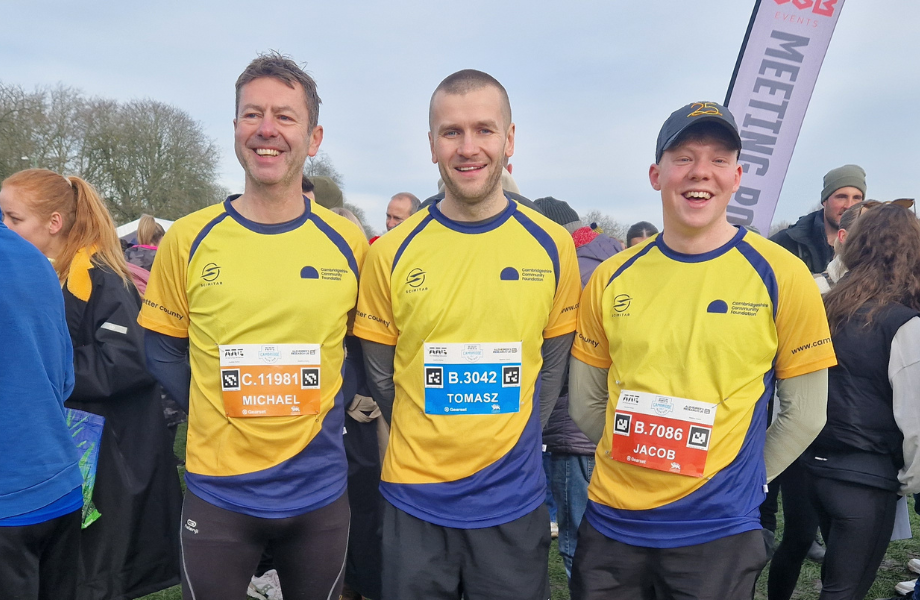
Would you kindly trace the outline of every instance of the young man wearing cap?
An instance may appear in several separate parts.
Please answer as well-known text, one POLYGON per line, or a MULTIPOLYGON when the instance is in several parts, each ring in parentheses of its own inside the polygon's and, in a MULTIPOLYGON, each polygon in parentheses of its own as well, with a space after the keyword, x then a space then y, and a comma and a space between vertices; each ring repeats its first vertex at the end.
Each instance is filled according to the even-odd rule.
POLYGON ((478 600, 513 599, 546 600, 549 596, 547 565, 550 536, 540 437, 560 390, 574 330, 579 287, 574 245, 564 228, 504 195, 500 182, 503 158, 513 155, 515 130, 507 93, 498 81, 481 71, 464 70, 445 78, 432 95, 429 114, 431 155, 447 187, 444 199, 414 214, 372 245, 360 287, 355 332, 362 339, 372 392, 392 428, 381 479, 381 491, 385 499, 383 534, 383 600, 460 599, 478 600))
POLYGON ((770 239, 799 257, 808 267, 812 273, 822 273, 834 256, 833 244, 839 229, 839 220, 843 213, 851 206, 865 199, 866 190, 866 173, 860 166, 849 164, 831 170, 824 177, 824 185, 821 196, 821 208, 800 218, 794 225, 775 234, 770 239))
POLYGON ((725 209, 743 174, 737 161, 741 143, 735 122, 726 107, 701 101, 675 111, 662 126, 649 176, 653 188, 662 194, 664 232, 620 253, 599 266, 583 292, 570 374, 570 415, 599 446, 573 567, 573 598, 714 599, 750 598, 757 574, 766 561, 758 510, 765 496, 765 483, 795 460, 820 431, 825 419, 827 368, 836 363, 818 288, 801 262, 762 237, 728 223, 725 209), (770 430, 766 429, 766 408, 776 381, 782 410, 770 430))

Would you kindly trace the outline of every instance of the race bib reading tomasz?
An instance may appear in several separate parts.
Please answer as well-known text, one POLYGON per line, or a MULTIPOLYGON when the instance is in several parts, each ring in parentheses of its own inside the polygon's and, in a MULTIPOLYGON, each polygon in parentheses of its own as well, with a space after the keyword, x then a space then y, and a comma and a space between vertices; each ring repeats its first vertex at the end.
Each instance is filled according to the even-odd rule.
POLYGON ((232 417, 302 416, 320 414, 320 344, 237 344, 239 345, 219 345, 222 397, 226 415, 232 417))
POLYGON ((516 413, 520 411, 521 359, 522 342, 503 343, 474 343, 424 344, 425 412, 431 415, 454 415, 461 414, 474 415, 516 413))
POLYGON ((622 390, 616 406, 611 448, 611 458, 620 462, 656 470, 698 477, 703 477, 717 406, 709 403, 649 393, 622 390))

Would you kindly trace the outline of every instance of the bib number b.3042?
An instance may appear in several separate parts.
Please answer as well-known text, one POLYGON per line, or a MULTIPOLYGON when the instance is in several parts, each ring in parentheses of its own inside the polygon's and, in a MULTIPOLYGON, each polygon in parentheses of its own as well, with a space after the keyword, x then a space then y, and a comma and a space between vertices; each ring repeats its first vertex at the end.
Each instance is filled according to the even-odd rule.
POLYGON ((521 342, 505 343, 425 343, 424 370, 425 412, 431 415, 475 415, 517 413, 520 409, 521 367, 521 342))

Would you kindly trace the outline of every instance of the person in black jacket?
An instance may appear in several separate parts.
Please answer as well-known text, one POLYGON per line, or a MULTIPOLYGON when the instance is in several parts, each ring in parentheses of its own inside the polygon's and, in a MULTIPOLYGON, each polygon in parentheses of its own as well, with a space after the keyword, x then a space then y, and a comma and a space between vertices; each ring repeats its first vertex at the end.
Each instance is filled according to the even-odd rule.
POLYGON ((871 587, 891 536, 899 496, 920 491, 920 407, 915 396, 920 380, 920 233, 920 223, 914 215, 898 205, 886 204, 865 212, 849 234, 842 258, 849 272, 827 296, 825 302, 838 364, 829 371, 827 422, 822 432, 799 460, 808 472, 807 483, 827 546, 820 600, 862 599, 871 587))
POLYGON ((770 239, 802 259, 813 274, 823 272, 834 256, 833 243, 839 228, 839 220, 846 209, 865 198, 866 188, 866 173, 860 166, 850 164, 830 170, 824 177, 824 186, 821 196, 821 209, 802 217, 793 225, 776 233, 770 239))
MULTIPOLYGON (((568 578, 571 579, 571 570, 577 544, 577 533, 587 506, 589 482, 594 469, 596 446, 573 422, 568 413, 568 375, 543 434, 543 442, 549 455, 549 485, 557 507, 558 547, 568 578)), ((586 285, 594 271, 604 260, 621 251, 622 247, 618 241, 584 226, 578 214, 566 202, 550 197, 535 199, 534 204, 546 216, 564 227, 574 236, 582 288, 586 285)))
POLYGON ((65 406, 100 415, 105 418, 93 498, 101 517, 81 532, 77 598, 81 600, 137 598, 179 583, 179 523, 182 498, 179 481, 160 406, 158 385, 146 371, 142 332, 136 321, 141 299, 131 282, 112 219, 95 190, 79 177, 68 177, 43 169, 31 169, 14 174, 3 182, 4 203, 12 208, 10 226, 52 260, 62 287, 67 324, 73 345, 75 386, 65 406))

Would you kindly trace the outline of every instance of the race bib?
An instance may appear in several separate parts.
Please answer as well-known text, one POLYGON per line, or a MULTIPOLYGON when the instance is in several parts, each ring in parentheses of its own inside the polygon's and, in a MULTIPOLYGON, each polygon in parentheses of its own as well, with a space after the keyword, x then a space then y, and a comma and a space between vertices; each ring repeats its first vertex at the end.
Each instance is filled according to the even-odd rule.
POLYGON ((240 345, 219 345, 222 397, 225 411, 228 417, 257 417, 314 415, 320 413, 320 344, 238 344, 240 345))
POLYGON ((622 390, 615 411, 611 449, 611 458, 617 461, 646 468, 696 477, 703 477, 717 406, 713 404, 692 400, 649 393, 622 390))
POLYGON ((424 371, 425 413, 432 415, 475 415, 517 413, 520 409, 521 355, 522 342, 503 343, 476 343, 424 344, 424 371))

